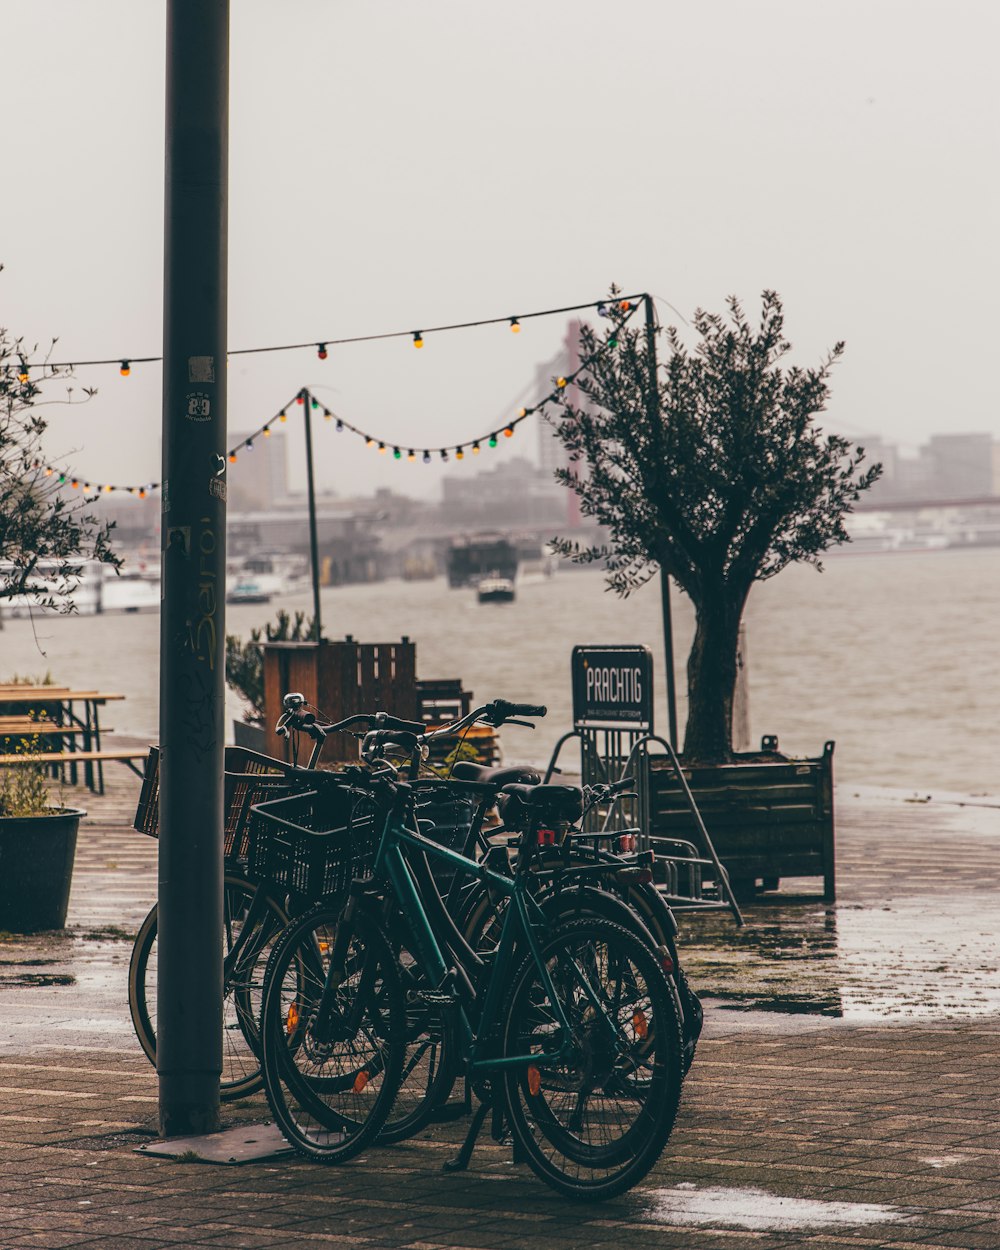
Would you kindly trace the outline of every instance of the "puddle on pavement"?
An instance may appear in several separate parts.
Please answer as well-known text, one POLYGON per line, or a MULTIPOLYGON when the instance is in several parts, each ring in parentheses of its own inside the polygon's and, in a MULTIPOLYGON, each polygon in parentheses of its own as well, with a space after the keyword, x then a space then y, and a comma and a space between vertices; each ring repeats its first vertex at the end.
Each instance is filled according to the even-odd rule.
POLYGON ((643 1219, 671 1225, 709 1225, 715 1227, 736 1227, 756 1231, 783 1231, 841 1226, 866 1226, 896 1222, 907 1218, 906 1213, 895 1207, 877 1204, 826 1201, 789 1198, 750 1188, 698 1188, 693 1185, 679 1185, 672 1188, 641 1191, 640 1196, 644 1204, 643 1219))
POLYGON ((0 975, 0 986, 7 987, 29 987, 70 986, 76 984, 76 977, 70 974, 50 973, 22 973, 12 976, 0 975))
POLYGON ((932 895, 890 899, 881 907, 816 902, 774 903, 745 909, 747 924, 741 930, 720 915, 681 917, 680 951, 686 972, 697 991, 721 1011, 838 1018, 857 1023, 964 1019, 1000 1014, 1000 897, 982 889, 951 898, 932 895))

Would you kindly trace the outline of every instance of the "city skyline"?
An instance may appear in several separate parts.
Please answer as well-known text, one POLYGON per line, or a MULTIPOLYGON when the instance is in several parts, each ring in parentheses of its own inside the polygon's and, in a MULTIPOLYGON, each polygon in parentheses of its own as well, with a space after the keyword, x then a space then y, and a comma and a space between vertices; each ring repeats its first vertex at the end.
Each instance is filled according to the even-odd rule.
MULTIPOLYGON (((431 9, 394 2, 348 9, 310 0, 280 10, 249 0, 232 11, 229 343, 235 349, 413 329, 598 300, 613 282, 656 295, 658 316, 684 333, 697 305, 719 311, 733 292, 752 315, 765 286, 783 295, 793 362, 813 367, 841 337, 848 351, 835 371, 828 425, 856 438, 871 432, 913 446, 957 420, 1000 436, 1000 418, 986 367, 998 325, 992 294, 1000 263, 994 225, 1000 204, 998 104, 990 83, 1000 16, 987 2, 842 4, 836 9, 777 0, 682 10, 643 0, 618 7, 556 0, 542 7, 515 0, 501 11, 442 0, 431 9)), ((57 334, 59 359, 130 358, 161 353, 164 15, 161 5, 51 2, 8 6, 7 38, 38 55, 10 59, 1 91, 36 157, 0 219, 4 321, 31 344, 57 334)), ((233 359, 230 369, 230 430, 254 428, 305 385, 361 428, 376 428, 394 442, 458 442, 503 418, 563 340, 565 317, 429 337, 420 352, 407 339, 331 350, 325 362, 313 350, 233 359)), ((159 366, 135 364, 125 380, 114 366, 77 372, 75 395, 96 384, 100 394, 86 407, 49 406, 46 452, 96 480, 157 481, 161 407, 159 366)), ((317 469, 323 486, 398 485, 398 471, 348 444, 325 447, 317 469)), ((427 466, 426 495, 442 470, 427 466)), ((292 476, 302 469, 290 446, 292 476)))

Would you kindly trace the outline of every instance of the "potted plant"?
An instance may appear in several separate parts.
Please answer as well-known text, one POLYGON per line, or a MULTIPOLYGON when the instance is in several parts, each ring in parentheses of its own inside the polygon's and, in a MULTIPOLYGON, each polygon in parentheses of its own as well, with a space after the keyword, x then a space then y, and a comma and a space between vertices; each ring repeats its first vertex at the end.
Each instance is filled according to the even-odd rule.
POLYGON ((263 641, 307 641, 316 637, 315 621, 306 622, 304 612, 296 612, 293 619, 286 611, 280 610, 274 622, 251 630, 249 642, 245 642, 237 635, 226 635, 226 682, 246 703, 241 721, 233 721, 234 740, 237 745, 261 752, 265 751, 266 719, 263 650, 263 641))
MULTIPOLYGON (((568 452, 569 464, 556 477, 578 496, 581 512, 606 527, 608 542, 585 547, 565 537, 554 541, 555 550, 577 562, 605 561, 609 588, 626 597, 660 572, 662 579, 673 578, 693 604, 697 626, 687 665, 688 716, 683 741, 683 763, 699 770, 705 807, 725 811, 725 790, 740 784, 721 770, 745 763, 783 763, 775 739, 753 760, 735 756, 731 740, 740 622, 752 584, 774 576, 793 561, 820 566, 820 554, 849 538, 843 519, 881 473, 881 465, 862 468, 864 449, 835 434, 826 435, 815 420, 826 408, 831 370, 845 348, 838 342, 818 368, 786 367, 783 305, 775 291, 764 291, 759 324, 752 326, 735 296, 728 300, 728 316, 697 310, 693 318, 694 347, 690 350, 675 327, 667 330, 668 359, 658 365, 652 300, 647 295, 645 331, 629 325, 633 310, 613 287, 607 306, 608 328, 602 336, 583 326, 580 355, 586 366, 575 380, 582 402, 563 400, 555 430, 568 452)), ((769 799, 757 792, 735 798, 745 827, 747 812, 757 810, 768 827, 769 799)), ((744 862, 739 875, 770 883, 778 873, 762 870, 760 857, 744 862)), ((725 863, 727 849, 716 831, 726 826, 706 810, 704 820, 725 863)), ((828 805, 830 828, 823 863, 829 867, 828 893, 832 892, 832 796, 828 805)), ((831 743, 817 762, 830 767, 831 743)))
POLYGON ((85 811, 52 802, 43 764, 36 758, 40 740, 36 736, 21 739, 15 753, 23 756, 24 762, 6 766, 0 773, 0 929, 19 934, 65 927, 79 822, 85 811))

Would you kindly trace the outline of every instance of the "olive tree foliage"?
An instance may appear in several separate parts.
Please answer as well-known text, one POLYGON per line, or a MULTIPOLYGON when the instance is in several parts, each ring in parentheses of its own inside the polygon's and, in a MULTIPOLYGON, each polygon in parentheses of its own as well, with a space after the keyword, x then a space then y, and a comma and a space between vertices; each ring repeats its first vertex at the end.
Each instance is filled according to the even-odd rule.
MULTIPOLYGON (((78 583, 82 559, 94 559, 118 567, 120 560, 110 547, 110 526, 88 511, 88 501, 55 473, 47 473, 41 442, 47 425, 37 408, 45 403, 43 388, 68 374, 36 359, 38 352, 0 327, 0 600, 22 595, 32 596, 38 605, 72 610, 72 602, 63 598, 78 583)), ((85 390, 88 398, 96 392, 85 390)))
POLYGON ((587 366, 576 380, 580 402, 566 402, 554 426, 568 453, 570 467, 557 471, 557 478, 577 495, 581 512, 608 530, 606 545, 585 547, 565 537, 554 540, 559 553, 577 562, 606 561, 608 587, 625 597, 661 571, 675 579, 695 607, 696 629, 687 667, 688 713, 683 750, 689 758, 716 762, 732 756, 732 701, 736 677, 739 624, 752 584, 774 576, 793 561, 819 565, 822 552, 849 539, 843 522, 856 500, 880 475, 881 465, 862 468, 864 449, 835 434, 825 434, 815 421, 828 402, 830 372, 845 348, 838 342, 816 369, 788 365, 782 303, 775 291, 763 291, 759 323, 752 324, 736 297, 730 297, 726 316, 698 310, 693 321, 694 347, 689 349, 676 328, 666 329, 666 357, 654 368, 645 331, 632 325, 613 288, 608 327, 600 338, 591 327, 582 328, 580 353, 587 366))

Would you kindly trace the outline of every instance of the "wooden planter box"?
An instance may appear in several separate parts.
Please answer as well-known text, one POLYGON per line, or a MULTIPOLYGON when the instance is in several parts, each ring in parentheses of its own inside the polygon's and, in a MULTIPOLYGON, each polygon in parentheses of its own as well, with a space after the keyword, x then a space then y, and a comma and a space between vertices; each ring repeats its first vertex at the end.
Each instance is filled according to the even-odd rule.
MULTIPOLYGON (((819 758, 792 759, 779 752, 776 737, 763 738, 761 752, 739 754, 732 764, 687 766, 681 756, 682 767, 718 856, 728 871, 736 896, 746 898, 761 890, 775 890, 782 877, 822 877, 824 900, 835 899, 833 767, 834 742, 827 742, 819 758)), ((649 758, 648 788, 651 834, 691 840, 694 824, 681 789, 667 757, 649 758)))
MULTIPOLYGON (((403 719, 416 720, 418 708, 415 669, 415 646, 407 637, 396 643, 361 644, 348 637, 345 641, 301 642, 266 642, 263 648, 264 666, 266 753, 284 760, 288 741, 277 737, 274 731, 285 693, 297 691, 332 720, 341 720, 355 713, 383 710, 403 719)), ((358 760, 358 743, 355 738, 337 734, 329 738, 322 753, 324 762, 358 760)))

